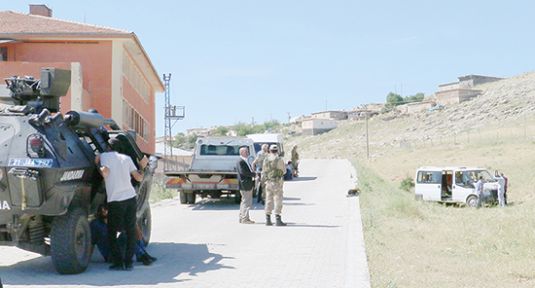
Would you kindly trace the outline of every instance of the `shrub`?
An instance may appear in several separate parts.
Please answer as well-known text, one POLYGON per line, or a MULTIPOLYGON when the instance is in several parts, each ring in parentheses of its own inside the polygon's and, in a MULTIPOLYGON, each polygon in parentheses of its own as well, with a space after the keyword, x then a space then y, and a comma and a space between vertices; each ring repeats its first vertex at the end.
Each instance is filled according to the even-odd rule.
POLYGON ((405 191, 410 192, 411 190, 415 185, 412 177, 406 177, 406 178, 402 180, 400 185, 400 189, 405 191))

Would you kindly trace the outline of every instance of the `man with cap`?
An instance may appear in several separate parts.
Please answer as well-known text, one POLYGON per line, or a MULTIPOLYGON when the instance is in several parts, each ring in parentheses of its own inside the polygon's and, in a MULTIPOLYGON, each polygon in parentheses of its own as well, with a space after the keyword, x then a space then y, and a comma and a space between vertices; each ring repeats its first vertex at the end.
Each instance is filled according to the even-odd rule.
POLYGON ((283 221, 282 223, 281 215, 283 200, 283 178, 285 171, 285 166, 284 161, 278 154, 278 145, 270 145, 270 154, 265 159, 263 163, 262 176, 265 182, 266 196, 265 204, 266 222, 267 227, 273 225, 271 218, 272 211, 274 211, 276 218, 275 226, 287 226, 283 221))

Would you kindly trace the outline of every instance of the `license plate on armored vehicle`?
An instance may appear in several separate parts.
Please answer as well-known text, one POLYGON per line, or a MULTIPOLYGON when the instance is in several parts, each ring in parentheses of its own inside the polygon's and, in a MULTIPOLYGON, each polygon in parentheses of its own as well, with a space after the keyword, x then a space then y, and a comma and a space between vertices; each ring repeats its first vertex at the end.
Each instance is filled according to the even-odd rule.
POLYGON ((28 158, 10 158, 9 161, 8 166, 32 167, 37 167, 48 168, 52 167, 53 163, 53 159, 28 158))

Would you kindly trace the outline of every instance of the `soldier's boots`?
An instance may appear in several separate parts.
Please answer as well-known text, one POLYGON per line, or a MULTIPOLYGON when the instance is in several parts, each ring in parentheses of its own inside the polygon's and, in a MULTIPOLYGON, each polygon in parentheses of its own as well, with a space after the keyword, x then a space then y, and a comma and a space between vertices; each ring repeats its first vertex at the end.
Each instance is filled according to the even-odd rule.
POLYGON ((278 226, 286 226, 287 224, 283 222, 282 223, 281 216, 282 215, 276 215, 276 221, 275 225, 278 226))
POLYGON ((266 226, 272 226, 273 224, 271 220, 271 215, 266 215, 266 226))

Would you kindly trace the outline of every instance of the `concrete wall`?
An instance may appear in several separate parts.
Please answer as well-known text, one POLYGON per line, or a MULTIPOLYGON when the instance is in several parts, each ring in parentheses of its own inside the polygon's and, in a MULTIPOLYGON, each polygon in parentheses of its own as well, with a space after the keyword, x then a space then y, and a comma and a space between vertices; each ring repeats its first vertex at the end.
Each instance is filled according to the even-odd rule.
POLYGON ((453 82, 455 83, 451 83, 443 84, 438 86, 438 91, 441 92, 451 90, 459 89, 460 87, 460 86, 459 82, 453 82))
POLYGON ((439 92, 438 91, 435 95, 438 104, 447 105, 455 104, 466 101, 478 96, 482 92, 478 90, 466 89, 454 89, 456 90, 451 90, 439 92))

